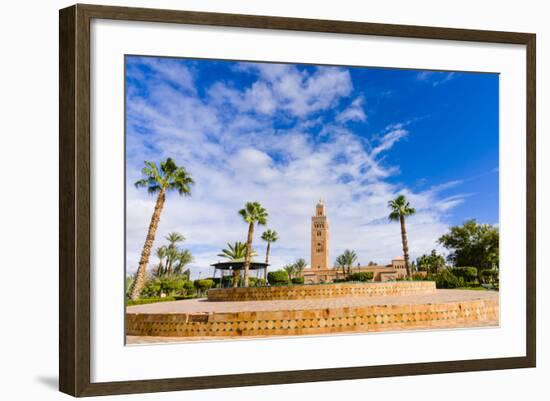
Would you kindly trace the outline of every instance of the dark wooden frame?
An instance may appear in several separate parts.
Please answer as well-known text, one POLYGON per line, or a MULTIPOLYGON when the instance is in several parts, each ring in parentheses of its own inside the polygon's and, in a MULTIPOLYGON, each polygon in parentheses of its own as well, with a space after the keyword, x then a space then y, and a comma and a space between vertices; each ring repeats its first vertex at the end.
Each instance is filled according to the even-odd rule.
POLYGON ((59 241, 60 270, 59 293, 59 387, 61 391, 74 396, 86 396, 214 388, 383 377, 532 367, 536 367, 536 212, 535 161, 536 79, 536 34, 352 22, 244 15, 86 5, 76 5, 61 10, 59 15, 60 37, 60 80, 59 122, 60 126, 59 219, 60 228, 59 241), (526 330, 526 357, 517 357, 374 366, 274 372, 181 378, 90 383, 90 84, 90 22, 92 18, 234 27, 253 28, 399 37, 516 44, 526 45, 527 91, 527 187, 526 330))

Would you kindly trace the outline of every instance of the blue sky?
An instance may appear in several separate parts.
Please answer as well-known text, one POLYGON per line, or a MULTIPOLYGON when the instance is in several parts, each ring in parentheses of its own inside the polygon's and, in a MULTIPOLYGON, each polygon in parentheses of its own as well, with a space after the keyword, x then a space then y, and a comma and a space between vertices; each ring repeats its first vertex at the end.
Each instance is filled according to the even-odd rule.
MULTIPOLYGON (((191 197, 169 196, 163 213, 155 246, 162 245, 162 237, 172 230, 186 235, 185 246, 195 254, 192 270, 209 272, 208 265, 218 260, 216 255, 226 243, 245 239, 246 226, 236 213, 247 201, 260 201, 268 210, 270 217, 267 227, 278 231, 282 239, 272 247, 274 269, 299 257, 309 258, 309 225, 316 201, 323 197, 327 207, 331 229, 330 261, 346 248, 355 248, 362 263, 372 260, 384 264, 401 252, 398 225, 387 221, 387 201, 398 194, 404 193, 419 212, 408 222, 412 257, 436 248, 435 240, 450 227, 471 218, 491 224, 498 224, 498 75, 493 74, 239 62, 126 56, 127 228, 127 271, 134 271, 155 199, 134 187, 144 160, 158 161, 171 157, 190 171, 196 182, 191 197)), ((255 247, 261 255, 265 247, 258 237, 265 226, 256 231, 255 247)))

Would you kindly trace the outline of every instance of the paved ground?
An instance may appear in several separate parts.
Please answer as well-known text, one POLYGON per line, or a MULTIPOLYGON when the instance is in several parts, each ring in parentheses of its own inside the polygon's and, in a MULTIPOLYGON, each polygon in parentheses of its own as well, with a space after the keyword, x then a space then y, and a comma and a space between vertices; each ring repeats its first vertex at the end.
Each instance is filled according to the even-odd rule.
POLYGON ((210 302, 205 299, 195 299, 131 306, 127 308, 127 313, 186 313, 219 312, 262 311, 295 310, 301 310, 346 307, 355 307, 379 305, 422 304, 432 304, 472 300, 491 300, 498 299, 499 293, 495 291, 453 290, 444 290, 440 289, 433 293, 401 296, 359 297, 335 298, 296 300, 250 301, 210 302))

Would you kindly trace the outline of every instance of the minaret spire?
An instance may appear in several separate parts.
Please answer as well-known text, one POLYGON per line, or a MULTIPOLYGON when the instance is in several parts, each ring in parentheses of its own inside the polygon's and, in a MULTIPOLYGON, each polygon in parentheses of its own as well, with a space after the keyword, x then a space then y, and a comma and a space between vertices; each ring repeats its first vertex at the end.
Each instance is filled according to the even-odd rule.
POLYGON ((328 220, 325 211, 325 206, 321 198, 316 206, 315 213, 312 217, 311 230, 311 268, 318 270, 329 269, 329 231, 328 220))

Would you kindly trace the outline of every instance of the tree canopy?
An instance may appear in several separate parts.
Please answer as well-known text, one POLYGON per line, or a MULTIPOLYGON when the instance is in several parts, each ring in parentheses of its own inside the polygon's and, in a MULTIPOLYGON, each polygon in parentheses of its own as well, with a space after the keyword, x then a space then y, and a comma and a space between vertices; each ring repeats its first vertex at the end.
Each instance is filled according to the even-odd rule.
POLYGON ((275 230, 267 229, 269 230, 264 231, 261 236, 261 239, 267 242, 275 242, 279 239, 278 234, 275 230))
POLYGON ((411 207, 410 203, 406 199, 404 195, 398 195, 395 199, 388 201, 388 206, 391 210, 391 211, 388 217, 390 221, 399 221, 401 217, 412 215, 416 213, 415 208, 411 207))
POLYGON ((450 232, 440 237, 438 242, 450 251, 447 258, 454 266, 472 266, 480 270, 499 268, 499 232, 497 227, 487 224, 480 224, 474 219, 466 221, 462 226, 457 226, 451 227, 450 232))
POLYGON ((357 260, 357 256, 355 251, 347 249, 346 249, 343 254, 342 254, 336 258, 336 265, 341 268, 342 268, 343 272, 347 272, 348 275, 351 274, 351 269, 357 260))
POLYGON ((439 270, 445 267, 445 257, 437 253, 435 249, 433 249, 430 254, 424 254, 416 259, 416 265, 418 270, 427 272, 433 274, 437 273, 439 270))
POLYGON ((154 162, 144 161, 145 165, 142 170, 143 178, 135 182, 135 187, 145 187, 150 194, 154 194, 159 192, 162 190, 177 190, 180 195, 190 195, 190 186, 195 183, 184 167, 178 167, 172 159, 169 158, 165 161, 160 163, 160 169, 154 162))
MULTIPOLYGON (((246 243, 240 242, 236 242, 233 244, 228 243, 226 248, 222 250, 218 256, 225 258, 231 261, 244 261, 246 253, 247 247, 246 243)), ((252 249, 251 257, 257 256, 257 253, 252 249)))
POLYGON ((244 209, 239 210, 239 213, 242 217, 247 223, 252 224, 256 223, 259 225, 265 225, 267 222, 268 212, 257 202, 247 202, 244 209))

